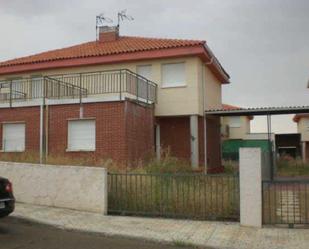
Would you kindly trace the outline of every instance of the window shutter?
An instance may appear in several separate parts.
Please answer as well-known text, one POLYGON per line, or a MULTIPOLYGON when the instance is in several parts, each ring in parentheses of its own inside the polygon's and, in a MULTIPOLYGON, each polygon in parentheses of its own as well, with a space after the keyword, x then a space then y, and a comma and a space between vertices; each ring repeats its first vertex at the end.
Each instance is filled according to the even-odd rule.
POLYGON ((73 151, 80 150, 95 150, 95 120, 76 120, 72 121, 69 121, 68 126, 68 149, 73 151))
POLYGON ((150 80, 152 80, 152 66, 150 65, 140 65, 142 66, 137 66, 137 74, 138 74, 150 80))
POLYGON ((171 87, 184 86, 186 85, 185 72, 185 63, 178 63, 174 64, 163 64, 162 67, 162 86, 165 87, 171 87))
POLYGON ((18 123, 14 124, 13 123, 9 124, 3 124, 3 150, 9 152, 20 152, 25 150, 25 124, 23 123, 18 123))

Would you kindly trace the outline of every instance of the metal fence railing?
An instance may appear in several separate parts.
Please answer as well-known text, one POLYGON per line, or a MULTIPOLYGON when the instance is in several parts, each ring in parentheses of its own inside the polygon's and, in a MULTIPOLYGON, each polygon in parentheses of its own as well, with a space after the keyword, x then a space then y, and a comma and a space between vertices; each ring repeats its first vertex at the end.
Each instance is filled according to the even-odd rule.
POLYGON ((300 224, 309 224, 309 181, 303 180, 276 180, 272 181, 263 181, 263 224, 286 224, 290 226, 300 224))
POLYGON ((227 175, 180 174, 131 174, 110 173, 108 176, 108 211, 112 214, 151 216, 185 218, 208 220, 239 220, 239 180, 237 176, 227 175))
POLYGON ((118 94, 120 99, 127 97, 148 103, 155 103, 157 99, 157 85, 153 82, 127 69, 123 69, 119 70, 113 70, 96 72, 59 75, 45 76, 43 77, 16 79, 0 81, 0 102, 10 102, 42 98, 60 99, 61 98, 80 98, 80 99, 94 95, 109 94, 118 94))
POLYGON ((64 75, 56 75, 52 76, 53 79, 57 79, 70 84, 75 85, 87 90, 87 95, 106 94, 110 94, 117 93, 121 97, 122 94, 130 94, 139 100, 144 100, 147 102, 156 102, 156 97, 157 85, 153 82, 140 75, 137 74, 127 69, 121 69, 119 70, 110 70, 104 71, 83 73, 64 75))

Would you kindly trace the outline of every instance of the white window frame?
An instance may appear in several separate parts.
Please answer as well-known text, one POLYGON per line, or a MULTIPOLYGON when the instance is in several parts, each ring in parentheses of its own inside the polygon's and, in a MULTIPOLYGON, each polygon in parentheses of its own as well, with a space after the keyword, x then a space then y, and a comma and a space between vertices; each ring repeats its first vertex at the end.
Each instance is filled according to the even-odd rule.
POLYGON ((161 88, 170 88, 185 87, 187 86, 186 79, 186 63, 182 61, 181 62, 165 63, 161 65, 161 88), (164 67, 173 66, 175 65, 179 65, 183 66, 183 70, 182 71, 183 75, 183 79, 178 82, 165 82, 166 80, 164 76, 166 68, 164 67))
POLYGON ((24 122, 3 122, 2 125, 2 152, 23 152, 25 151, 26 141, 26 123, 24 122), (23 135, 21 139, 21 142, 20 149, 6 149, 6 145, 8 143, 4 140, 6 140, 5 131, 5 126, 9 126, 7 125, 23 125, 23 135))
POLYGON ((68 152, 81 151, 89 152, 97 150, 96 149, 96 120, 93 118, 88 118, 86 119, 72 119, 68 120, 67 127, 67 147, 66 151, 68 152), (90 127, 89 130, 90 132, 94 132, 89 136, 93 138, 92 145, 84 147, 83 148, 84 143, 81 143, 80 146, 73 146, 71 140, 72 132, 70 129, 70 125, 75 122, 93 122, 94 126, 95 127, 90 127))
POLYGON ((241 117, 239 116, 230 116, 229 119, 229 127, 232 128, 240 128, 241 126, 241 117), (236 119, 238 122, 235 122, 236 119))

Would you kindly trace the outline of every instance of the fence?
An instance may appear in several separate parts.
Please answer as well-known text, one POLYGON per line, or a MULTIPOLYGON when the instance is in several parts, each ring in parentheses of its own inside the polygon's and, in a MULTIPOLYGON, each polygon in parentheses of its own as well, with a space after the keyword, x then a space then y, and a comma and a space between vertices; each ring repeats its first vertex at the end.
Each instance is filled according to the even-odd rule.
POLYGON ((133 215, 185 218, 208 220, 239 220, 239 180, 238 176, 224 175, 181 174, 124 174, 112 173, 108 175, 108 212, 112 214, 133 215))
POLYGON ((289 181, 278 180, 273 181, 263 181, 263 224, 287 224, 291 225, 298 224, 309 224, 309 181, 303 181, 299 180, 295 181, 287 180, 289 181))
POLYGON ((45 98, 49 98, 53 99, 58 98, 81 98, 93 95, 106 94, 119 94, 120 100, 125 93, 132 96, 128 96, 148 103, 152 103, 156 102, 157 94, 157 85, 153 82, 127 69, 123 69, 119 70, 112 70, 95 72, 46 76, 42 77, 0 81, 0 101, 4 102, 21 101, 32 99, 45 98))

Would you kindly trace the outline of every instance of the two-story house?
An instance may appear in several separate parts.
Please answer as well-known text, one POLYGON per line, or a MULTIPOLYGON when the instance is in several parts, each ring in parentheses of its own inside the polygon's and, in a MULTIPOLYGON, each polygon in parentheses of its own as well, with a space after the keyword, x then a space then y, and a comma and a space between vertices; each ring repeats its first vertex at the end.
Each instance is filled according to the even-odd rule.
POLYGON ((209 171, 221 166, 220 151, 220 120, 216 118, 205 118, 205 109, 221 109, 221 85, 229 82, 229 76, 204 41, 119 36, 119 27, 105 27, 100 27, 98 40, 3 62, 0 63, 0 141, 1 153, 23 153, 29 151, 39 152, 41 158, 49 155, 90 156, 97 158, 105 158, 132 163, 143 159, 156 151, 158 158, 163 148, 170 148, 171 155, 190 161, 193 167, 207 166, 209 171))

